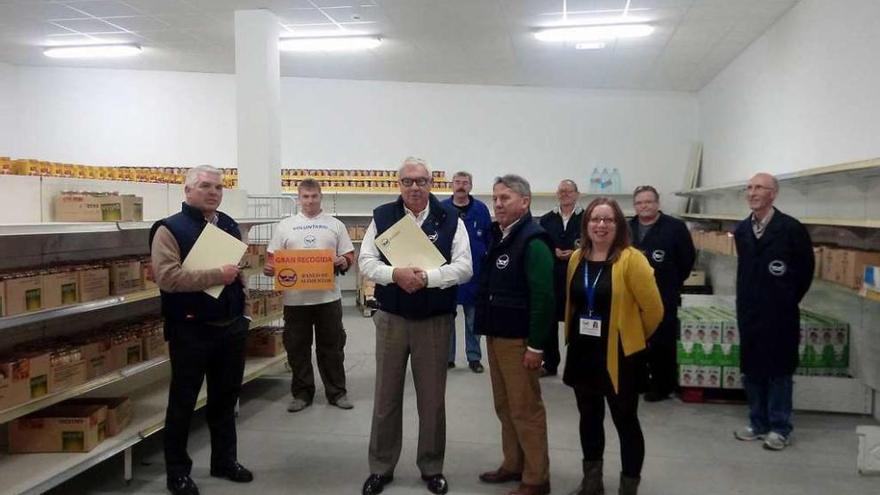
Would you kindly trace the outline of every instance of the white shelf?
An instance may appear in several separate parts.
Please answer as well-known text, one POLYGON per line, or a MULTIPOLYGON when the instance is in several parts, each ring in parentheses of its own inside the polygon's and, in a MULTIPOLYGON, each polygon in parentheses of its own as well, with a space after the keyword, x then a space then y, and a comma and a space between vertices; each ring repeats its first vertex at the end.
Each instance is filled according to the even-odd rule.
POLYGON ((0 330, 17 327, 29 324, 77 315, 101 309, 152 299, 159 297, 159 289, 151 289, 124 295, 118 295, 93 301, 47 309, 0 318, 0 330))
MULTIPOLYGON (((792 173, 782 174, 775 176, 778 181, 790 183, 816 181, 832 175, 845 175, 852 178, 859 178, 880 175, 880 158, 870 159, 808 169, 792 173)), ((746 187, 747 180, 715 186, 701 187, 674 193, 680 196, 701 196, 721 194, 727 192, 742 190, 746 187)))
MULTIPOLYGON (((797 218, 803 225, 816 225, 865 228, 880 228, 880 220, 866 219, 846 219, 842 218, 838 219, 832 218, 808 217, 797 218)), ((683 219, 700 220, 731 221, 740 221, 747 218, 747 214, 743 215, 721 214, 683 213, 678 215, 683 219)))
MULTIPOLYGON (((155 221, 141 221, 139 222, 55 222, 10 224, 0 225, 0 236, 29 236, 52 235, 87 234, 121 232, 151 229, 155 221)), ((245 218, 236 220, 241 225, 247 226, 280 222, 281 218, 245 218)))
MULTIPOLYGON (((106 460, 130 447, 163 428, 168 392, 168 381, 161 380, 131 393, 133 416, 131 424, 117 435, 106 440, 87 453, 7 454, 0 454, 0 479, 4 480, 3 490, 7 493, 39 494, 106 460)), ((251 381, 258 377, 268 369, 286 360, 286 353, 270 358, 249 358, 246 364, 243 383, 251 381)), ((207 397, 206 386, 203 385, 195 409, 203 408, 207 397)))

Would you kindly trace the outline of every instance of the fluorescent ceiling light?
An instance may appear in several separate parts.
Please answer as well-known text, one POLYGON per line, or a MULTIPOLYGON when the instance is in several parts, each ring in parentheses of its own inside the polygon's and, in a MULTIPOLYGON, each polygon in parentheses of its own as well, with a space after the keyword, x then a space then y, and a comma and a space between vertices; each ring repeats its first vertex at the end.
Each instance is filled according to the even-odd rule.
POLYGON ((647 24, 613 24, 607 25, 573 26, 543 29, 534 33, 535 38, 541 41, 554 42, 592 42, 613 40, 623 38, 635 38, 648 36, 654 31, 654 27, 647 24))
POLYGON ((45 48, 43 52, 45 56, 53 58, 107 58, 131 56, 140 54, 142 50, 141 46, 136 44, 98 44, 94 45, 56 46, 45 48))
POLYGON ((382 40, 377 36, 352 36, 334 37, 325 36, 321 37, 298 37, 282 38, 279 42, 279 49, 283 51, 304 52, 312 52, 321 51, 326 52, 349 51, 364 50, 376 48, 380 45, 382 40))
POLYGON ((575 49, 580 50, 591 50, 602 49, 607 45, 603 42, 581 42, 575 44, 575 49))

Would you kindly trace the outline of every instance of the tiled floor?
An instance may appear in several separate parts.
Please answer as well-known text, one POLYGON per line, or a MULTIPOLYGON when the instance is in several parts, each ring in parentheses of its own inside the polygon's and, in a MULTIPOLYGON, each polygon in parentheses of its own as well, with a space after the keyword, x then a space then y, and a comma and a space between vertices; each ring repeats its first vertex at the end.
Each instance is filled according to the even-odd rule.
MULTIPOLYGON (((855 465, 857 448, 856 425, 877 423, 870 418, 840 415, 797 413, 793 446, 782 452, 764 451, 759 444, 734 441, 731 432, 744 422, 745 406, 686 404, 676 401, 641 404, 640 415, 646 438, 647 454, 640 494, 686 495, 750 494, 797 495, 880 494, 880 479, 858 476, 855 465)), ((371 320, 358 316, 352 308, 345 316, 348 339, 346 360, 349 394, 356 408, 348 412, 327 405, 320 388, 314 405, 297 414, 286 413, 289 381, 282 372, 248 384, 242 398, 239 422, 239 456, 242 463, 253 470, 257 479, 249 485, 238 485, 208 477, 209 436, 201 413, 190 438, 190 452, 195 462, 193 475, 203 494, 274 493, 311 494, 357 494, 368 472, 367 457, 374 379, 374 330, 371 320)), ((449 373, 447 395, 447 446, 445 471, 453 494, 506 494, 513 486, 487 486, 476 479, 479 472, 496 467, 500 461, 500 428, 494 412, 488 372, 478 375, 467 369, 461 348, 458 367, 449 373)), ((548 414, 552 485, 556 494, 569 493, 580 481, 580 451, 577 430, 577 412, 572 391, 557 378, 541 380, 548 414)), ((53 494, 165 493, 160 434, 136 447, 133 483, 123 484, 121 458, 114 458, 54 489, 53 494)), ((405 404, 404 447, 393 483, 384 490, 388 495, 427 494, 415 464, 416 424, 414 391, 408 379, 405 404)), ((607 419, 606 492, 616 493, 620 451, 612 423, 607 419)))

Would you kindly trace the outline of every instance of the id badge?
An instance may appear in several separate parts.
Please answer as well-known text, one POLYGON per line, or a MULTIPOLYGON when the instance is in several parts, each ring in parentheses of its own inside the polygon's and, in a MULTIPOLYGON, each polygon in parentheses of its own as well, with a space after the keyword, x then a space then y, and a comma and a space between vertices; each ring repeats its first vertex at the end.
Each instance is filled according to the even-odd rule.
POLYGON ((598 319, 586 317, 580 317, 580 334, 582 335, 594 337, 601 337, 602 331, 602 323, 601 319, 598 319))

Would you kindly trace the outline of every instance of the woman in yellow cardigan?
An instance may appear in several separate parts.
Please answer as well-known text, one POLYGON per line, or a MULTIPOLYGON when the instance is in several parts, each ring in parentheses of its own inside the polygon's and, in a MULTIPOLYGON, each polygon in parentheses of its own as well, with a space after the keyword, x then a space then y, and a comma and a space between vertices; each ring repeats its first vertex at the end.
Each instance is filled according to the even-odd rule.
POLYGON ((568 347, 563 382, 574 388, 580 415, 580 435, 583 454, 584 480, 575 495, 600 495, 604 493, 602 470, 604 447, 604 420, 606 399, 620 439, 622 464, 619 495, 636 495, 644 456, 644 440, 637 414, 640 387, 645 364, 641 353, 646 347, 646 341, 662 320, 663 307, 652 269, 643 254, 630 246, 630 236, 624 215, 616 201, 608 198, 597 198, 589 204, 582 217, 581 246, 570 258, 567 271, 565 329, 568 347))

